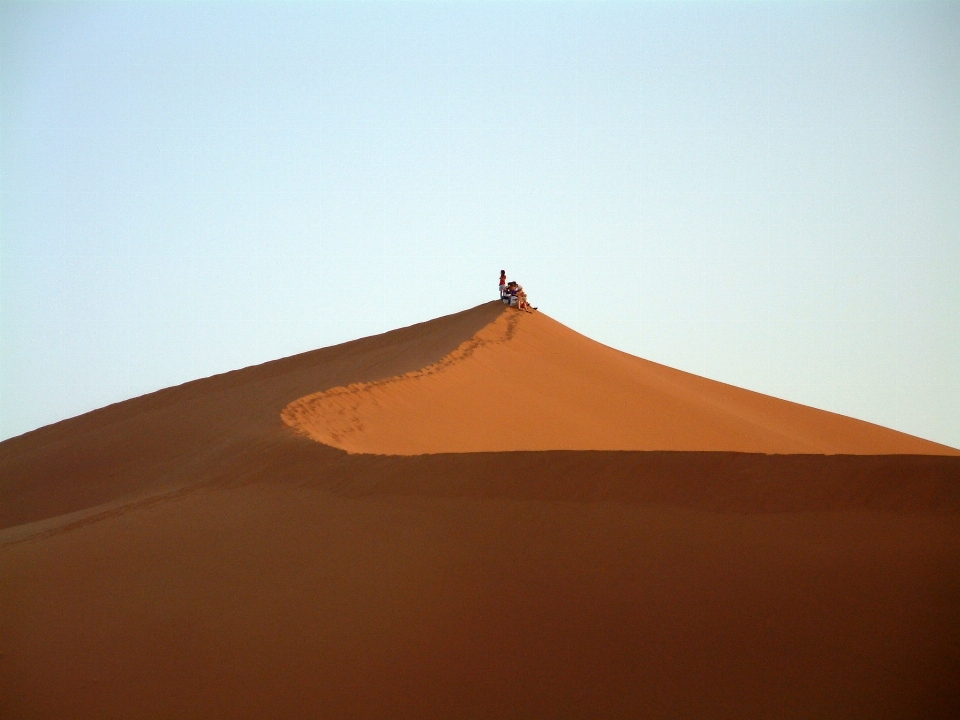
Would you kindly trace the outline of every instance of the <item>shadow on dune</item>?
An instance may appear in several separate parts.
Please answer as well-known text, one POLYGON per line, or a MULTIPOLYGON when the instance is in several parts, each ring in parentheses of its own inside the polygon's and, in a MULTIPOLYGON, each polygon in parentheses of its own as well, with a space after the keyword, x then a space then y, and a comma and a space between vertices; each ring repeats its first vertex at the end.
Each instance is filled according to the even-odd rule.
POLYGON ((261 482, 314 486, 345 495, 426 495, 592 502, 655 503, 742 513, 852 509, 949 512, 960 510, 960 457, 928 455, 771 455, 729 452, 552 451, 494 452, 408 456, 353 455, 306 439, 283 424, 278 414, 288 402, 309 392, 406 373, 437 361, 504 312, 496 301, 460 313, 391 332, 196 381, 116 404, 0 443, 0 529, 72 513, 123 499, 163 494, 188 488, 261 482))
POLYGON ((846 510, 955 512, 960 510, 960 458, 944 456, 771 455, 717 452, 618 452, 556 451, 422 455, 412 457, 353 455, 334 449, 303 442, 285 447, 281 455, 248 479, 292 481, 352 497, 375 495, 413 495, 581 502, 605 502, 671 505, 723 512, 750 513, 846 510))
POLYGON ((0 443, 0 627, 0 715, 5 718, 126 717, 587 718, 956 717, 960 702, 958 682, 960 457, 944 455, 770 455, 738 452, 526 451, 396 456, 353 454, 309 440, 281 422, 280 411, 294 399, 328 388, 407 373, 438 361, 504 312, 497 302, 446 318, 175 387, 111 406, 0 443))

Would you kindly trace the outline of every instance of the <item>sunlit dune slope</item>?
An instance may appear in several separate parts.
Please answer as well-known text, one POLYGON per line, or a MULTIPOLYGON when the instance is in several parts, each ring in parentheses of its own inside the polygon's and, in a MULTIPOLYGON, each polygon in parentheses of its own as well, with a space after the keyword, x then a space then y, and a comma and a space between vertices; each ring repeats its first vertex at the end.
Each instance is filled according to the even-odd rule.
POLYGON ((862 421, 766 396, 686 373, 623 353, 584 337, 543 314, 527 314, 509 309, 439 362, 417 371, 384 380, 333 388, 298 399, 283 410, 283 421, 316 440, 355 453, 403 455, 526 450, 627 450, 726 451, 761 453, 871 454, 960 454, 951 448, 862 421))
POLYGON ((658 446, 815 447, 954 452, 893 432, 697 378, 602 347, 543 316, 521 316, 495 302, 425 323, 200 380, 109 406, 0 443, 0 718, 331 718, 435 720, 462 718, 942 718, 960 717, 960 457, 930 454, 853 455, 570 450, 393 455, 346 452, 289 427, 280 417, 313 422, 327 441, 369 449, 378 443, 435 445, 447 450, 473 433, 480 447, 522 441, 521 447, 632 447, 637 438, 658 446))

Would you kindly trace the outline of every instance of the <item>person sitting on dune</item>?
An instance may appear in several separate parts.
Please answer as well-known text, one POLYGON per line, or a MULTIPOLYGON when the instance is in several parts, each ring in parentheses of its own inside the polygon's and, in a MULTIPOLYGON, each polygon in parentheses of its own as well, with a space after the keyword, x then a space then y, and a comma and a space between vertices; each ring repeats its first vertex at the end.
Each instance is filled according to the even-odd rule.
POLYGON ((529 313, 530 313, 537 309, 529 305, 526 293, 523 290, 522 286, 517 285, 517 308, 529 313))

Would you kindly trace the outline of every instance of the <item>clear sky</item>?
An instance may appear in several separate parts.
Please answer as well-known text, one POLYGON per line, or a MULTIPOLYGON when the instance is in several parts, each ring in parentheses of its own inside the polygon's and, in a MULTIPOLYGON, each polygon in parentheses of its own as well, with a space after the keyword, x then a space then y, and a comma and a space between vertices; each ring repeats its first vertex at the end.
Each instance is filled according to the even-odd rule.
POLYGON ((960 446, 960 3, 551 3, 4 3, 0 4, 0 439, 169 385, 384 331, 470 307, 496 297, 495 278, 503 267, 548 314, 573 328, 619 349, 705 376, 960 446))

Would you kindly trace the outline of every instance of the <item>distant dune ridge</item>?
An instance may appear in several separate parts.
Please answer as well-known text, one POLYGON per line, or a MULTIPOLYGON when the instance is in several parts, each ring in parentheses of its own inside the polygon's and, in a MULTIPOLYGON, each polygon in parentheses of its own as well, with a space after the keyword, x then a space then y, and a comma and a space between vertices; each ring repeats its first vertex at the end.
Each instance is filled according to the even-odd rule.
POLYGON ((0 443, 0 718, 225 717, 450 718, 579 717, 787 717, 953 718, 960 712, 960 451, 881 427, 700 378, 607 348, 540 314, 524 315, 495 302, 418 325, 196 381, 110 406, 0 443))

